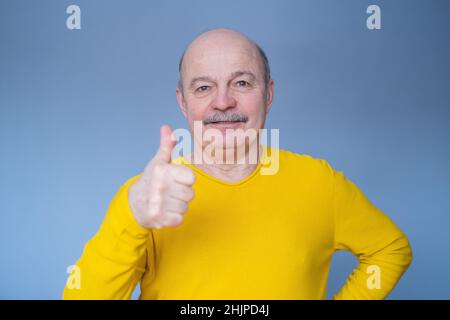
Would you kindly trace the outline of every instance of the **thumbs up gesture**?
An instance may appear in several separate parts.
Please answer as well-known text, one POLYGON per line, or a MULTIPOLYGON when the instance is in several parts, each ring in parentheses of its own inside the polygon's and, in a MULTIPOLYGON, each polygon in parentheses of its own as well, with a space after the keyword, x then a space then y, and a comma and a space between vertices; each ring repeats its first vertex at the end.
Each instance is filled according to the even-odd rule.
POLYGON ((160 228, 164 226, 177 226, 182 222, 184 213, 188 210, 188 203, 194 198, 194 192, 192 187, 195 181, 195 175, 192 169, 182 165, 171 164, 171 153, 176 143, 172 136, 172 129, 168 126, 162 126, 160 130, 160 144, 159 149, 155 156, 146 166, 142 175, 130 188, 128 195, 129 203, 136 221, 142 226, 148 228, 160 228))

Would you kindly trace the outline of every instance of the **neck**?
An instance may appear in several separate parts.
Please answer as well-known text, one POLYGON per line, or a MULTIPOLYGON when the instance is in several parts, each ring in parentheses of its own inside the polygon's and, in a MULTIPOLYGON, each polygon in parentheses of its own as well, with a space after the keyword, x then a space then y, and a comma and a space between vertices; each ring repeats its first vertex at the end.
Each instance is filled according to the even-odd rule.
POLYGON ((202 164, 195 164, 195 166, 204 172, 221 180, 231 183, 239 182, 247 177, 254 171, 258 164, 212 164, 208 165, 202 164))
MULTIPOLYGON (((258 146, 256 150, 257 150, 256 162, 255 161, 255 157, 250 157, 249 152, 252 148, 246 148, 245 154, 239 158, 235 158, 232 163, 225 161, 221 161, 219 162, 212 158, 208 157, 205 160, 205 153, 203 153, 203 161, 200 163, 191 162, 194 166, 206 173, 218 179, 231 183, 239 182, 240 181, 251 175, 258 165, 260 161, 260 156, 261 146, 258 146)), ((224 150, 223 154, 225 157, 226 151, 224 150)), ((189 160, 191 155, 189 155, 188 158, 189 160)))

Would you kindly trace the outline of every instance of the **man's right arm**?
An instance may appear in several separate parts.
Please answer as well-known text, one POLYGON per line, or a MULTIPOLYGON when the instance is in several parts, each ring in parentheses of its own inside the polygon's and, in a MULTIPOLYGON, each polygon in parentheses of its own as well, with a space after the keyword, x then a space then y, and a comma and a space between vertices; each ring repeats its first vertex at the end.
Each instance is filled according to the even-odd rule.
POLYGON ((80 289, 75 286, 66 285, 63 295, 63 299, 129 299, 137 283, 141 279, 146 267, 147 247, 151 250, 154 246, 147 243, 153 239, 150 235, 152 229, 177 226, 183 221, 183 215, 187 212, 188 204, 194 197, 193 186, 195 179, 193 170, 185 166, 171 163, 171 153, 176 141, 173 136, 172 131, 169 126, 162 126, 161 131, 160 148, 151 161, 146 166, 143 173, 128 180, 120 189, 112 201, 102 225, 97 234, 88 242, 80 259, 76 264, 80 277, 80 289))
POLYGON ((79 274, 79 286, 66 284, 63 294, 63 299, 130 299, 136 285, 140 280, 145 270, 146 264, 146 248, 153 248, 147 244, 151 241, 150 230, 139 225, 135 220, 131 211, 127 197, 129 186, 140 177, 136 176, 127 181, 119 190, 111 202, 103 222, 98 232, 85 246, 82 256, 76 263, 79 274))

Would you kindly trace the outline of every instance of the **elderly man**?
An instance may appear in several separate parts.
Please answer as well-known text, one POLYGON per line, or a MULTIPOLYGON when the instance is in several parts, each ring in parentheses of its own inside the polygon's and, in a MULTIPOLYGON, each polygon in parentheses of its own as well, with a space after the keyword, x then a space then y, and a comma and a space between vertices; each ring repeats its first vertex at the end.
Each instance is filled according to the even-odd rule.
MULTIPOLYGON (((348 250, 358 257, 358 265, 334 299, 382 299, 388 295, 412 261, 412 252, 408 240, 399 228, 367 199, 357 186, 323 160, 283 150, 272 150, 259 144, 259 139, 244 139, 243 161, 224 162, 218 157, 194 163, 190 155, 171 158, 176 142, 170 127, 161 126, 159 150, 140 175, 131 178, 121 187, 111 203, 103 223, 97 234, 88 242, 77 265, 80 275, 80 287, 66 286, 63 298, 129 299, 139 281, 141 288, 141 299, 325 299, 327 278, 333 253, 338 250, 348 250), (272 152, 279 152, 278 169, 272 174, 261 174, 261 170, 269 164, 264 159, 272 152), (258 157, 255 163, 249 162, 250 145, 257 145, 258 157)), ((246 36, 230 29, 215 29, 202 34, 189 45, 180 62, 180 80, 176 92, 178 102, 192 133, 195 123, 200 122, 203 130, 214 129, 223 136, 223 144, 214 146, 215 150, 237 148, 240 144, 232 145, 226 135, 233 130, 257 130, 262 129, 274 95, 274 83, 270 76, 269 64, 263 50, 246 36)), ((203 150, 207 145, 203 142, 196 147, 203 150)), ((202 139, 194 134, 194 140, 202 139)))

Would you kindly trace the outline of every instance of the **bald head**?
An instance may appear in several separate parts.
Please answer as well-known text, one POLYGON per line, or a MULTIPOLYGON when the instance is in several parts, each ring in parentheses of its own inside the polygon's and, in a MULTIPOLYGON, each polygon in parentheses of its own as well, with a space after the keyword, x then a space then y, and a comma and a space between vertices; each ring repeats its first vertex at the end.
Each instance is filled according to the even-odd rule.
POLYGON ((243 52, 251 58, 257 61, 259 68, 264 80, 266 87, 271 79, 269 63, 265 52, 251 39, 239 32, 229 29, 222 28, 220 29, 213 29, 201 34, 191 42, 183 54, 179 62, 179 76, 180 78, 178 84, 179 89, 183 90, 183 79, 184 75, 192 63, 194 63, 206 55, 214 55, 220 58, 226 59, 228 55, 232 55, 235 51, 243 52))

